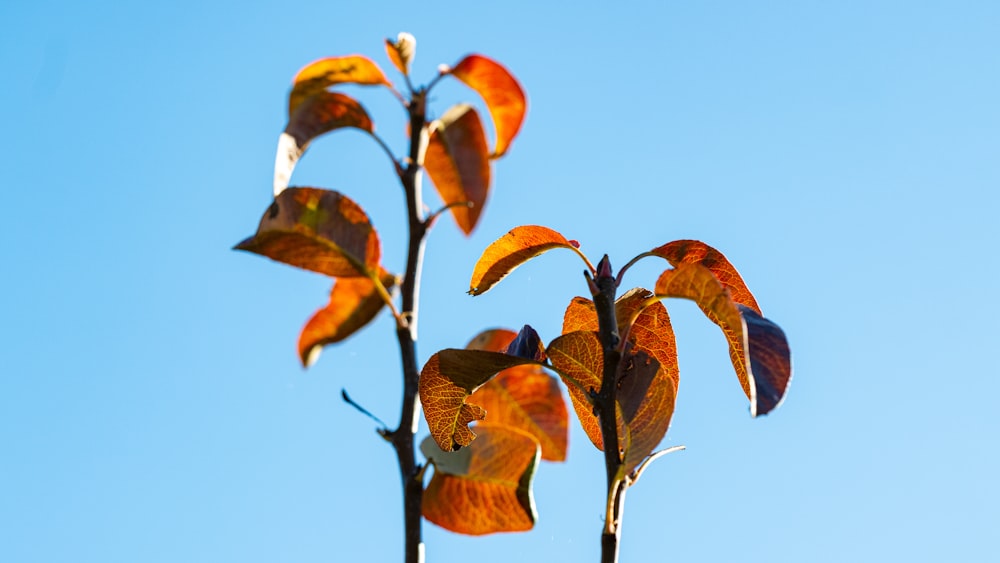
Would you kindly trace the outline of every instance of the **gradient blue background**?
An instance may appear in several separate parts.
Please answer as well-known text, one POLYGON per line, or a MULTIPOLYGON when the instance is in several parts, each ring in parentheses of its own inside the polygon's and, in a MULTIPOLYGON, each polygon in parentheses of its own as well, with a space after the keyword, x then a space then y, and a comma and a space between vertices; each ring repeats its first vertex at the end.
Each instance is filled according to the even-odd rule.
MULTIPOLYGON (((467 52, 482 52, 507 64, 530 93, 530 114, 509 155, 495 165, 495 188, 483 221, 469 241, 446 219, 430 234, 422 306, 420 361, 439 348, 461 345, 483 327, 532 324, 546 340, 556 336, 566 302, 586 291, 575 256, 559 251, 528 264, 483 298, 464 295, 473 263, 487 244, 517 224, 546 224, 579 241, 594 260, 607 251, 617 267, 642 250, 679 238, 699 238, 722 250, 738 266, 765 311, 789 333, 796 373, 785 405, 768 417, 753 421, 728 363, 724 338, 689 302, 669 303, 678 335, 682 380, 676 415, 664 444, 689 447, 656 463, 628 496, 621 561, 996 561, 1000 507, 997 407, 998 188, 1000 176, 1000 4, 991 1, 575 2, 446 3, 442 2, 57 2, 9 0, 0 4, 0 146, 4 199, 0 233, 0 560, 7 562, 293 562, 401 560, 399 484, 392 452, 374 433, 375 425, 339 400, 341 387, 385 420, 398 420, 398 362, 389 316, 324 355, 308 373, 298 366, 294 347, 300 326, 326 299, 328 280, 229 249, 253 230, 270 200, 273 157, 292 75, 319 56, 368 54, 389 72, 381 40, 406 29, 419 40, 413 76, 422 83, 467 52)), ((602 459, 573 421, 569 462, 539 467, 536 494, 541 520, 531 533, 467 539, 426 524, 428 561, 597 561, 603 499, 602 459)), ((382 152, 361 134, 340 131, 313 144, 292 181, 343 190, 367 209, 382 237, 387 266, 398 270, 403 262, 403 198, 382 152)), ((394 150, 403 152, 404 114, 384 90, 354 88, 394 150)), ((476 96, 453 82, 435 91, 435 111, 476 96)), ((651 285, 662 265, 648 260, 626 278, 630 285, 651 285)))

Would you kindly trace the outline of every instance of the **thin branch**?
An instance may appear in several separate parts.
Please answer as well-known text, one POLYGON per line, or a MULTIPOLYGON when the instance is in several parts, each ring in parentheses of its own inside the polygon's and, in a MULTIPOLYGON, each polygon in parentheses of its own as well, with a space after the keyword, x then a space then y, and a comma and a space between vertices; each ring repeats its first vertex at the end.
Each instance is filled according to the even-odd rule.
POLYGON ((685 450, 686 446, 678 445, 655 452, 651 454, 644 460, 640 464, 632 473, 630 477, 631 484, 633 485, 638 482, 640 477, 648 466, 655 460, 670 453, 685 450))
POLYGON ((380 425, 381 425, 380 434, 384 435, 384 431, 388 428, 388 425, 378 417, 363 407, 351 398, 346 391, 346 389, 342 388, 341 395, 343 400, 348 404, 380 425))
POLYGON ((616 278, 616 287, 619 287, 626 271, 632 266, 636 263, 643 258, 651 256, 655 256, 655 254, 651 252, 645 252, 635 257, 626 264, 619 272, 616 278))

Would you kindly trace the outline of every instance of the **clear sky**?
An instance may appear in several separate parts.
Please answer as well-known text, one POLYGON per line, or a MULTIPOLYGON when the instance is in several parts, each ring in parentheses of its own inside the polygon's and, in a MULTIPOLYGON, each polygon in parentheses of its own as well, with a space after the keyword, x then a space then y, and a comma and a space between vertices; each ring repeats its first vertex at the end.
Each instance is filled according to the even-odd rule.
MULTIPOLYGON (((375 425, 339 400, 341 388, 390 423, 398 419, 399 363, 387 314, 303 372, 294 353, 298 330, 327 297, 328 280, 229 249, 252 232, 270 200, 272 167, 292 75, 304 64, 324 56, 365 53, 389 72, 381 41, 405 29, 418 38, 414 77, 421 82, 470 51, 503 61, 529 92, 530 113, 508 156, 496 164, 494 191, 480 227, 468 240, 447 220, 431 233, 427 254, 419 350, 421 361, 440 348, 462 345, 483 327, 533 325, 546 341, 556 336, 567 301, 585 291, 579 262, 567 251, 545 255, 479 298, 465 295, 473 264, 484 246, 517 224, 546 224, 579 241, 594 260, 606 251, 615 265, 666 241, 696 237, 722 250, 742 273, 764 310, 789 336, 796 371, 786 403, 768 417, 752 420, 728 361, 724 337, 689 302, 668 303, 678 336, 682 380, 675 417, 664 444, 689 448, 660 460, 628 494, 621 561, 996 561, 1000 514, 997 338, 1000 157, 1000 3, 991 1, 557 2, 58 2, 11 0, 0 3, 0 157, 5 198, 0 255, 0 560, 15 563, 399 561, 401 549, 400 495, 393 453, 375 434, 375 425)), ((429 563, 476 561, 597 561, 603 502, 603 462, 574 420, 568 463, 541 465, 535 491, 541 520, 531 533, 467 539, 425 524, 429 563)), ((388 267, 402 268, 403 198, 381 150, 362 135, 347 130, 314 142, 292 182, 342 190, 368 210, 381 236, 388 267)), ((401 154, 405 116, 385 90, 354 88, 386 140, 401 154)), ((435 112, 476 96, 456 85, 437 90, 435 112)), ((625 278, 628 285, 652 285, 661 265, 649 261, 625 278)))

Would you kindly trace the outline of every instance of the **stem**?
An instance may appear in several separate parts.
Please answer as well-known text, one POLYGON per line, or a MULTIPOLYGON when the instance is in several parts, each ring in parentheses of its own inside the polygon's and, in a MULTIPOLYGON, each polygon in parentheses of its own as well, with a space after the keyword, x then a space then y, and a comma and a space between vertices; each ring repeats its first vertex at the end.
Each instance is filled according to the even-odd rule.
POLYGON ((427 227, 423 217, 421 190, 421 157, 426 141, 425 127, 426 99, 424 91, 416 91, 407 106, 410 119, 411 137, 409 162, 401 177, 406 197, 408 225, 408 246, 406 270, 401 288, 402 298, 402 315, 405 320, 397 329, 403 371, 403 396, 399 427, 388 435, 397 456, 403 486, 405 543, 405 563, 424 563, 424 549, 422 541, 422 513, 423 473, 415 458, 415 442, 419 413, 418 381, 420 376, 416 352, 418 309, 420 278, 427 227))
POLYGON ((602 563, 615 563, 618 557, 618 544, 625 491, 627 487, 617 431, 617 404, 616 397, 618 368, 621 360, 620 339, 615 311, 616 283, 606 254, 597 266, 596 277, 592 280, 591 287, 599 324, 599 333, 603 354, 602 386, 594 398, 596 411, 599 418, 605 459, 607 482, 607 505, 606 520, 602 537, 602 563))

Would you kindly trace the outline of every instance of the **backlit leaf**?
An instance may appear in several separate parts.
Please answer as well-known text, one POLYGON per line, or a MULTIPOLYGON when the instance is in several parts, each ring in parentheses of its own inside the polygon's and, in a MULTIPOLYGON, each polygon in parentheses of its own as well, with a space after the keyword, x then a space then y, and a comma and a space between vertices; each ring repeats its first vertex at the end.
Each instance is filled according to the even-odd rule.
POLYGON ((443 450, 454 450, 471 444, 476 435, 469 427, 470 423, 485 419, 486 411, 478 405, 466 402, 469 396, 490 379, 503 370, 521 365, 539 363, 532 360, 502 353, 477 350, 446 349, 433 354, 422 370, 419 382, 419 393, 431 436, 443 450))
POLYGON ((468 236, 474 229, 484 208, 489 191, 491 171, 485 133, 477 112, 469 105, 462 104, 450 108, 442 117, 431 124, 429 139, 423 165, 444 203, 451 206, 450 211, 461 230, 468 236))
POLYGON ((433 451, 437 448, 433 442, 426 443, 420 447, 427 457, 435 462, 435 472, 423 495, 422 510, 424 518, 450 531, 472 535, 531 530, 537 517, 531 486, 541 450, 533 436, 514 428, 501 425, 482 423, 475 427, 480 437, 467 448, 457 452, 433 451), (461 456, 457 461, 448 460, 448 456, 461 456))
MULTIPOLYGON (((328 305, 317 311, 307 323, 300 334, 298 346, 300 358, 304 367, 308 367, 315 363, 323 346, 343 340, 370 322, 385 305, 372 280, 366 277, 337 278, 331 291, 328 305)), ((395 284, 395 276, 383 271, 379 277, 387 290, 395 284)))
POLYGON ((288 124, 279 139, 278 149, 276 157, 274 179, 274 194, 277 195, 287 187, 293 170, 297 162, 306 149, 310 141, 323 134, 340 128, 353 127, 370 133, 374 131, 372 122, 364 108, 354 99, 346 95, 334 92, 321 91, 305 99, 290 116, 288 124))
MULTIPOLYGON (((676 357, 673 366, 662 366, 652 353, 628 347, 624 353, 616 377, 617 386, 616 393, 616 421, 619 445, 625 453, 624 459, 627 472, 631 471, 658 446, 666 432, 673 412, 676 395, 676 357)), ((598 449, 603 449, 603 439, 598 418, 588 392, 600 390, 603 373, 603 353, 596 331, 582 331, 567 333, 554 340, 547 350, 553 366, 565 379, 575 411, 586 434, 598 449)), ((640 318, 645 330, 650 330, 662 321, 656 309, 648 313, 644 311, 640 318)), ((664 355, 665 349, 658 349, 657 353, 664 355)))
MULTIPOLYGON (((568 414, 556 379, 538 365, 523 365, 502 371, 474 392, 469 401, 486 409, 487 415, 486 422, 493 424, 503 424, 523 430, 534 436, 541 446, 543 459, 550 461, 565 461, 568 436, 568 414)), ((483 331, 469 342, 466 349, 504 352, 515 355, 518 346, 513 340, 519 335, 503 328, 483 331)), ((538 350, 540 342, 534 329, 521 331, 520 337, 523 341, 531 343, 521 347, 526 349, 535 348, 529 356, 538 361, 545 361, 544 351, 538 350)))
POLYGON ((300 268, 335 277, 354 277, 377 271, 380 258, 380 244, 377 235, 361 207, 347 197, 334 191, 308 187, 293 187, 280 193, 263 216, 256 234, 238 244, 235 248, 255 253, 300 268))
POLYGON ((466 57, 450 70, 450 74, 456 77, 478 93, 485 101, 492 117, 497 135, 497 143, 493 153, 494 158, 502 156, 508 149, 511 142, 518 133, 523 121, 527 105, 526 97, 523 90, 511 73, 500 64, 486 57, 474 54, 466 57))
POLYGON ((751 308, 760 315, 761 311, 754 297, 733 265, 727 260, 723 254, 714 248, 700 241, 692 240, 678 240, 653 249, 652 253, 667 260, 675 267, 683 263, 698 263, 707 268, 717 277, 723 286, 729 289, 731 298, 737 303, 751 308))
POLYGON ((325 58, 313 62, 300 69, 293 80, 293 87, 289 97, 289 115, 293 114, 297 107, 310 96, 337 84, 350 83, 362 85, 391 85, 378 65, 366 57, 359 55, 325 58))
POLYGON ((551 229, 540 226, 521 226, 515 228, 488 246, 476 263, 470 284, 470 295, 481 295, 519 266, 534 257, 554 248, 566 248, 579 253, 577 247, 559 233, 551 229))
POLYGON ((681 263, 675 269, 665 271, 657 281, 655 291, 658 296, 679 297, 694 300, 706 315, 721 328, 729 344, 731 360, 741 385, 751 404, 751 416, 765 414, 777 406, 787 389, 791 376, 790 355, 786 339, 779 328, 756 313, 752 308, 738 304, 731 298, 729 292, 709 269, 697 263, 681 263), (761 369, 759 382, 755 369, 761 369))

